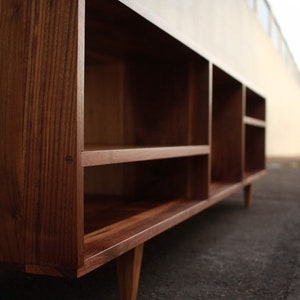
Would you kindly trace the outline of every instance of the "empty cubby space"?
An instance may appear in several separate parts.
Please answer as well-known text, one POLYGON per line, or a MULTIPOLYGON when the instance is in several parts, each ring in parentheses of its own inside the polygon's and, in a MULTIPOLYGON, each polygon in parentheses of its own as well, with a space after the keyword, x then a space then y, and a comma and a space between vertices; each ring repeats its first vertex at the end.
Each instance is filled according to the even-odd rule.
POLYGON ((245 172, 244 176, 247 177, 265 169, 265 128, 247 125, 245 127, 245 172))
POLYGON ((108 0, 99 1, 87 0, 86 6, 85 85, 84 137, 86 149, 93 148, 118 148, 190 145, 208 145, 208 62, 188 48, 142 17, 130 10, 120 2, 108 0))
POLYGON ((241 83, 237 81, 223 71, 216 67, 213 67, 213 89, 212 112, 212 122, 211 161, 211 194, 214 194, 224 183, 224 187, 229 186, 225 183, 233 183, 241 180, 242 176, 242 134, 243 130, 242 117, 242 87, 241 83))
POLYGON ((142 213, 170 202, 176 205, 182 201, 195 200, 204 200, 208 198, 208 157, 205 155, 185 158, 166 159, 142 162, 109 165, 85 168, 84 175, 85 211, 85 233, 87 234, 142 213))
POLYGON ((248 87, 246 90, 246 116, 249 117, 264 121, 265 119, 266 110, 265 105, 265 99, 250 89, 248 87))

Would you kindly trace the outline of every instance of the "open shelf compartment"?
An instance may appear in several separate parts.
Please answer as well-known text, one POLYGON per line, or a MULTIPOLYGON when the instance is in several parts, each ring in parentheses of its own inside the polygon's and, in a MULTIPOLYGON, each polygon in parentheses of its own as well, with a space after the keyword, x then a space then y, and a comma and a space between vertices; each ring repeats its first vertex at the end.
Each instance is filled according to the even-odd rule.
POLYGON ((261 121, 265 121, 266 117, 266 113, 265 100, 264 98, 252 90, 248 88, 246 88, 246 109, 245 116, 249 118, 250 121, 250 118, 256 119, 261 121))
POLYGON ((84 205, 84 229, 85 235, 84 244, 87 260, 96 253, 101 256, 122 243, 124 248, 129 249, 131 238, 151 228, 151 235, 153 236, 161 232, 164 227, 163 223, 174 225, 182 221, 192 214, 197 212, 197 206, 203 201, 208 200, 208 155, 197 156, 117 164, 85 168, 84 205))
POLYGON ((262 128, 249 125, 245 125, 245 165, 244 178, 250 177, 266 169, 265 154, 265 128, 262 128))
POLYGON ((250 181, 255 179, 264 173, 266 167, 265 158, 265 138, 266 130, 265 126, 266 120, 266 108, 265 99, 261 96, 252 90, 246 87, 246 104, 244 120, 245 143, 244 148, 245 148, 244 171, 243 175, 244 179, 250 181))
POLYGON ((224 191, 242 179, 242 108, 243 101, 242 84, 220 69, 215 66, 213 68, 213 88, 212 109, 211 132, 212 139, 211 144, 211 178, 210 195, 212 196, 224 191))
POLYGON ((124 217, 117 211, 118 207, 123 211, 126 206, 131 207, 133 204, 136 208, 132 213, 139 213, 138 205, 141 204, 141 209, 148 205, 150 209, 153 204, 162 203, 176 199, 195 199, 199 200, 208 199, 207 191, 208 187, 207 178, 207 155, 191 157, 167 159, 130 163, 109 165, 94 167, 86 167, 84 171, 85 173, 85 233, 95 230, 108 225, 126 217, 128 213, 125 208, 124 217), (103 210, 108 212, 103 214, 103 210))
POLYGON ((244 124, 257 127, 265 128, 266 124, 265 120, 266 118, 266 114, 265 99, 261 96, 259 95, 255 92, 248 88, 246 88, 246 102, 245 109, 244 124))
POLYGON ((159 147, 208 145, 208 95, 209 65, 207 61, 187 47, 119 2, 106 0, 100 1, 87 0, 86 5, 85 98, 84 121, 84 137, 85 149, 102 150, 104 146, 106 150, 118 148, 159 147))

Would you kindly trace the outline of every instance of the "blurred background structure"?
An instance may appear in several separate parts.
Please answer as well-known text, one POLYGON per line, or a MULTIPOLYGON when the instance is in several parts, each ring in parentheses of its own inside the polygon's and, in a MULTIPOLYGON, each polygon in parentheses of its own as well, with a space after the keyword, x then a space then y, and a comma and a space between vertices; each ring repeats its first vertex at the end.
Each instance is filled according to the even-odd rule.
POLYGON ((161 1, 147 0, 138 0, 139 5, 161 19, 162 23, 172 31, 184 36, 197 51, 230 74, 240 79, 267 98, 267 157, 300 157, 300 74, 292 54, 267 0, 247 0, 243 1, 237 0, 214 1, 204 0, 165 0, 161 1))

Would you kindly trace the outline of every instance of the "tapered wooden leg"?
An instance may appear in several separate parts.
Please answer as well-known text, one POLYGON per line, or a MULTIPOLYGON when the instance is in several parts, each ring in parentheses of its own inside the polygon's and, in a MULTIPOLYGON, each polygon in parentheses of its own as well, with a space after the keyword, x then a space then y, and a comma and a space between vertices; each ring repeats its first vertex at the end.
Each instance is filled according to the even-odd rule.
POLYGON ((119 280, 120 300, 136 300, 137 296, 139 281, 141 267, 143 252, 143 248, 144 244, 142 244, 124 254, 117 259, 118 275, 119 280))
POLYGON ((251 207, 252 201, 251 202, 252 198, 252 184, 250 184, 244 187, 244 204, 246 208, 247 208, 251 207))

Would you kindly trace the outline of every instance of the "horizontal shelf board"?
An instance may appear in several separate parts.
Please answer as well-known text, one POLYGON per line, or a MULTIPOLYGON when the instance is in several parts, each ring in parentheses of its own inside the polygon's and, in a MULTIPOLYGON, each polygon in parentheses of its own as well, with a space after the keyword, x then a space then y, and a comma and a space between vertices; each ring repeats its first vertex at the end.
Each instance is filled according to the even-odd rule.
MULTIPOLYGON (((84 266, 80 271, 80 276, 119 256, 129 250, 159 234, 205 209, 213 204, 210 200, 193 200, 177 199, 163 202, 155 201, 140 201, 126 205, 127 212, 123 210, 124 206, 116 206, 114 210, 113 216, 111 216, 115 223, 106 226, 85 235, 84 240, 84 266)), ((90 229, 95 226, 94 220, 92 226, 86 223, 86 227, 90 229)), ((100 226, 104 222, 98 218, 100 226)))
POLYGON ((81 163, 83 167, 92 166, 120 163, 130 162, 151 160, 171 158, 182 157, 194 156, 201 155, 205 155, 209 154, 210 148, 208 145, 197 145, 193 146, 152 147, 126 148, 115 148, 117 147, 109 148, 104 148, 93 146, 86 146, 81 155, 81 163))
POLYGON ((263 120, 257 119, 252 117, 246 116, 244 116, 244 123, 247 125, 255 126, 258 127, 265 128, 266 124, 267 123, 263 120))

